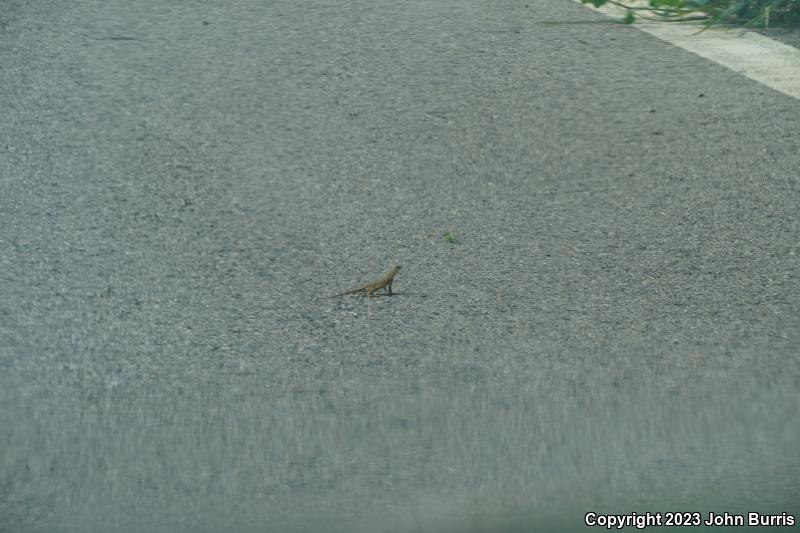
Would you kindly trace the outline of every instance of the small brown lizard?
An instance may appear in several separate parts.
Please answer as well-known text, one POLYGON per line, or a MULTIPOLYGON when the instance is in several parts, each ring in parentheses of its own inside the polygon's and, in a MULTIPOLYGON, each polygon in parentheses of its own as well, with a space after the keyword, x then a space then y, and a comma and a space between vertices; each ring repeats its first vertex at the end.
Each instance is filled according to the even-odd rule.
POLYGON ((379 289, 385 289, 390 296, 392 293, 392 284, 395 276, 401 268, 401 266, 393 265, 387 273, 381 277, 373 281, 365 283, 359 287, 337 294, 327 297, 330 298, 356 293, 365 292, 369 298, 379 289))

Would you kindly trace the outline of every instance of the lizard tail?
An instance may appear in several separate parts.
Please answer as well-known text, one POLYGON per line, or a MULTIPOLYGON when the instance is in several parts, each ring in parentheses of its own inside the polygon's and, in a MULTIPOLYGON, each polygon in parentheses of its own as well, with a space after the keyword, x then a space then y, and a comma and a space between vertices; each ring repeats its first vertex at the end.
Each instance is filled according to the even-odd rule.
POLYGON ((350 294, 352 294, 363 291, 365 289, 361 288, 357 288, 359 289, 354 289, 340 293, 329 296, 326 298, 333 298, 350 294))

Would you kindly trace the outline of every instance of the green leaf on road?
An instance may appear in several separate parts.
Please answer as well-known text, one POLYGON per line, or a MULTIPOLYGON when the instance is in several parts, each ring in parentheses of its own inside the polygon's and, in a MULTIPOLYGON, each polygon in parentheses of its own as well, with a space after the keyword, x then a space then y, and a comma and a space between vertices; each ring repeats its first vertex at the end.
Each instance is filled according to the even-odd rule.
POLYGON ((460 242, 458 238, 451 232, 447 232, 443 234, 443 236, 444 240, 452 244, 460 244, 460 242))

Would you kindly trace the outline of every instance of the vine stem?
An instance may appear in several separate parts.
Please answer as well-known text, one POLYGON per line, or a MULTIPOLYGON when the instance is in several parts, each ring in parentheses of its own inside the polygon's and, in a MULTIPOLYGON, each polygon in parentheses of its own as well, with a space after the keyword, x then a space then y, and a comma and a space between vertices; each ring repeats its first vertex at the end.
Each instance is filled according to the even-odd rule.
MULTIPOLYGON (((676 9, 658 8, 639 6, 629 6, 615 0, 607 0, 608 3, 627 10, 634 11, 648 11, 656 13, 659 12, 665 17, 669 16, 674 17, 680 16, 691 12, 689 10, 681 11, 676 9)), ((636 15, 640 18, 647 20, 658 22, 682 22, 704 20, 709 18, 707 15, 687 18, 681 18, 661 19, 640 15, 636 15)))

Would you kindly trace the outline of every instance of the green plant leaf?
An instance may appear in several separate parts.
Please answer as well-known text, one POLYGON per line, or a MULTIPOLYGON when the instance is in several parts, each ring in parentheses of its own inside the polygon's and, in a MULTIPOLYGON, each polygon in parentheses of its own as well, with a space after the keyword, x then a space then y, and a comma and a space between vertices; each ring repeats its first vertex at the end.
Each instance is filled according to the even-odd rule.
POLYGON ((634 14, 632 10, 628 10, 624 16, 620 21, 624 24, 631 24, 634 22, 635 18, 634 14))
POLYGON ((460 240, 451 232, 447 232, 443 234, 443 236, 444 240, 449 243, 454 244, 460 244, 460 240))
POLYGON ((723 11, 713 18, 714 22, 721 20, 725 20, 727 18, 737 14, 745 8, 747 7, 747 2, 736 2, 723 11))

